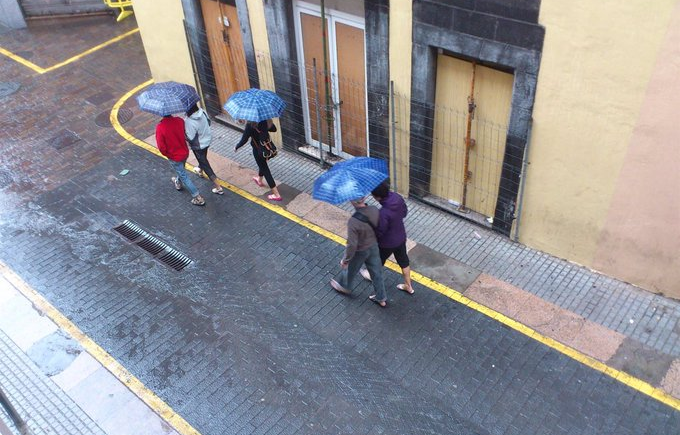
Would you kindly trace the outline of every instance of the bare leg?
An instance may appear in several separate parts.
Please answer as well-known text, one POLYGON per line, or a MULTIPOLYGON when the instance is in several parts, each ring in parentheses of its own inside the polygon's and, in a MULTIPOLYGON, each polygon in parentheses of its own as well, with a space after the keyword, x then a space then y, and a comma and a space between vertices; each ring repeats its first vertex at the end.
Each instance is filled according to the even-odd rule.
POLYGON ((271 189, 272 194, 276 196, 276 197, 280 197, 280 194, 277 187, 276 186, 271 189))
POLYGON ((410 274, 410 267, 408 266, 404 268, 402 268, 402 273, 404 278, 405 286, 410 290, 409 292, 413 291, 412 290, 412 284, 410 274))

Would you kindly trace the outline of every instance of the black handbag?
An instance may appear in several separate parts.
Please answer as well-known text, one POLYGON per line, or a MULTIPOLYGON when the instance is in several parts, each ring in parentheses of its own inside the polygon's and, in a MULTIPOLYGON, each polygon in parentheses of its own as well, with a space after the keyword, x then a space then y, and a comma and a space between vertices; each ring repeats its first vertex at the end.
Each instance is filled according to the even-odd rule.
MULTIPOLYGON (((265 160, 268 160, 277 156, 278 154, 278 150, 275 144, 271 140, 268 134, 266 139, 261 141, 255 140, 254 141, 262 155, 265 160)), ((259 129, 255 128, 255 130, 259 136, 260 132, 259 129)))

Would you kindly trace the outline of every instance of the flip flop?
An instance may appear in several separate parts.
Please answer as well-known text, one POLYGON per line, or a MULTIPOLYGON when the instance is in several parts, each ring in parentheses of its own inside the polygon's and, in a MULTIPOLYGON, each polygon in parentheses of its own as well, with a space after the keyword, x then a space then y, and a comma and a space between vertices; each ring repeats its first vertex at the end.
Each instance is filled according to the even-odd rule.
POLYGON ((379 301, 376 299, 376 295, 371 295, 367 298, 371 301, 375 303, 382 308, 386 308, 387 306, 387 305, 386 301, 379 301))
POLYGON ((272 194, 271 194, 267 196, 268 199, 274 201, 282 201, 282 197, 280 196, 276 196, 272 194))
POLYGON ((260 182, 258 177, 252 177, 252 180, 260 187, 264 187, 264 183, 260 182))
POLYGON ((415 292, 413 288, 410 289, 410 292, 408 288, 405 284, 399 284, 395 287, 397 287, 397 289, 401 290, 407 293, 412 295, 415 292))

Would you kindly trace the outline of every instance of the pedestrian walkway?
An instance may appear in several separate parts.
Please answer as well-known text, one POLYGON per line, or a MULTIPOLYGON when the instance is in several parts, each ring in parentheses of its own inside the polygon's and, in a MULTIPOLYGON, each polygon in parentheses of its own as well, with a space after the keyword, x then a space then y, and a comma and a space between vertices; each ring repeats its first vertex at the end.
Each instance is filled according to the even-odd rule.
MULTIPOLYGON (((46 316, 35 304, 44 304, 44 300, 27 289, 24 282, 0 263, 0 368, 0 388, 15 413, 8 413, 4 403, 0 407, 0 421, 17 434, 48 435, 57 434, 90 435, 134 435, 145 434, 172 435, 177 433, 136 395, 132 392, 77 341, 69 332, 46 316)), ((74 326, 64 319, 66 326, 74 326)))
MULTIPOLYGON (((648 292, 566 261, 529 248, 477 225, 417 201, 407 200, 410 212, 406 220, 414 268, 477 301, 558 341, 575 348, 596 359, 660 387, 680 398, 680 303, 648 292)), ((301 155, 285 151, 269 163, 278 181, 306 195, 311 195, 313 182, 324 170, 316 163, 301 155)), ((256 166, 249 152, 233 152, 233 146, 240 137, 240 131, 215 123, 215 143, 210 149, 241 166, 255 170, 256 166)), ((338 234, 344 234, 343 219, 330 212, 325 222, 322 215, 315 223, 338 234)), ((340 207, 348 215, 351 207, 346 204, 340 207)))

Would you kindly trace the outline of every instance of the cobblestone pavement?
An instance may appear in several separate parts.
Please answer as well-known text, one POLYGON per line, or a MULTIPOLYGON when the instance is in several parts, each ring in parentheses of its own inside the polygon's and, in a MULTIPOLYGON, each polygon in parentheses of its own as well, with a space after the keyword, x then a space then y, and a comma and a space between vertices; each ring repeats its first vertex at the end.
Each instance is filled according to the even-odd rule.
MULTIPOLYGON (((19 91, 1 100, 13 116, 2 115, 0 170, 3 188, 0 211, 0 258, 202 434, 254 433, 465 434, 677 434, 680 420, 678 411, 472 309, 417 284, 415 297, 391 291, 388 309, 381 310, 367 300, 370 289, 365 282, 359 283, 352 297, 342 297, 329 289, 328 280, 336 272, 342 246, 231 191, 220 197, 211 194, 206 208, 191 207, 187 193, 173 191, 167 162, 122 140, 110 127, 100 127, 94 122, 118 97, 149 77, 137 34, 88 56, 79 62, 41 76, 3 58, 0 73, 22 84, 19 91), (177 273, 111 230, 128 218, 191 258, 194 263, 177 273)), ((131 100, 123 106, 133 117, 123 126, 136 137, 148 137, 156 119, 136 111, 131 100)), ((285 178, 284 193, 297 200, 305 190, 298 161, 297 172, 274 166, 275 175, 285 178), (297 173, 301 184, 287 179, 297 173)), ((474 290, 475 282, 491 283, 481 266, 470 276, 470 266, 459 262, 458 290, 474 290)), ((436 225, 443 215, 413 203, 416 218, 436 225)), ((441 255, 443 250, 411 231, 422 245, 441 255)), ((393 289, 400 278, 391 271, 387 273, 387 287, 393 289)), ((494 238, 479 228, 484 244, 494 238)), ((42 48, 63 61, 48 43, 42 48)), ((281 157, 276 165, 294 164, 281 157)), ((208 184, 199 180, 200 187, 207 192, 208 184)), ((470 257, 469 263, 486 264, 470 257)))

